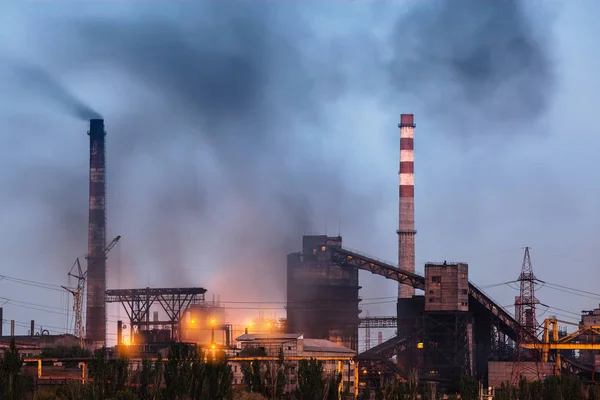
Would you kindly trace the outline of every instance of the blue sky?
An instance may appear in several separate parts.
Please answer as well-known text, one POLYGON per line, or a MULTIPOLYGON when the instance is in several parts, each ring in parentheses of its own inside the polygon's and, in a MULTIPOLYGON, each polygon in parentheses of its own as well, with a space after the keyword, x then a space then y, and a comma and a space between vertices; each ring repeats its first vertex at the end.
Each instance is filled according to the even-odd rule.
MULTIPOLYGON (((542 280, 597 293, 597 243, 600 238, 599 177, 593 164, 600 144, 595 121, 600 92, 596 2, 583 1, 525 2, 524 11, 496 10, 499 32, 485 26, 485 6, 454 26, 451 18, 434 20, 441 3, 353 1, 274 7, 252 2, 238 8, 183 5, 177 8, 134 2, 107 2, 87 8, 71 3, 4 3, 0 7, 0 139, 1 227, 0 274, 58 285, 68 284, 66 275, 75 258, 86 254, 88 136, 86 121, 74 117, 68 106, 35 85, 23 71, 30 64, 45 70, 68 90, 106 118, 109 240, 118 234, 124 238, 109 257, 109 287, 202 286, 226 301, 285 301, 285 253, 300 249, 301 233, 341 233, 347 246, 389 260, 397 260, 397 212, 398 114, 415 112, 417 270, 427 261, 459 260, 469 262, 471 280, 480 286, 515 280, 520 270, 524 246, 530 246, 535 274, 542 280), (487 79, 457 78, 444 62, 463 51, 470 54, 470 41, 491 53, 487 79), (524 67, 533 57, 496 50, 494 44, 510 39, 521 16, 527 19, 525 34, 539 49, 547 72, 537 73, 524 67)), ((66 293, 0 281, 5 320, 35 321, 59 331, 66 324, 66 293)), ((396 284, 361 272, 362 296, 371 315, 393 315, 396 284)), ((543 287, 537 295, 542 303, 575 313, 597 307, 600 301, 543 287)), ((486 290, 503 305, 511 304, 518 292, 507 285, 486 290)), ((234 317, 256 316, 257 310, 231 310, 234 317)), ((562 313, 561 319, 577 318, 575 314, 549 309, 543 316, 562 313)), ((273 303, 274 310, 260 310, 284 316, 283 303, 273 303)), ((111 307, 109 321, 125 314, 111 307)))

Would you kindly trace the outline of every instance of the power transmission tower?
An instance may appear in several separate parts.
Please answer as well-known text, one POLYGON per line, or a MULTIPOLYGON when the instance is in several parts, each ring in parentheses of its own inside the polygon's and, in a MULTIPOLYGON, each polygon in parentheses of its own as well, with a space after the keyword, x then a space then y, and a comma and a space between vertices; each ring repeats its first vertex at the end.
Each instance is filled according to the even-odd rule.
POLYGON ((517 341, 515 344, 515 362, 513 366, 511 381, 512 385, 517 385, 522 375, 528 375, 530 381, 532 377, 530 375, 535 374, 534 379, 542 379, 539 375, 539 352, 535 350, 525 352, 520 345, 525 341, 536 340, 539 326, 536 317, 536 306, 539 302, 535 295, 535 286, 537 279, 534 274, 529 250, 529 246, 525 248, 521 272, 518 279, 520 286, 520 294, 515 300, 515 314, 519 327, 519 332, 517 332, 517 341), (524 357, 530 361, 526 364, 522 363, 524 357))

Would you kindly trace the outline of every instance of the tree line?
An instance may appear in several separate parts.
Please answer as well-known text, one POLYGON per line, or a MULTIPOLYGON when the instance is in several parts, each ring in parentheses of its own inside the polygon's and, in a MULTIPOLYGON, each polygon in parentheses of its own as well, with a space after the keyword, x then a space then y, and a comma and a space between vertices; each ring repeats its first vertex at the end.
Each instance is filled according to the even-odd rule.
MULTIPOLYGON (((517 385, 502 384, 494 393, 494 400, 600 400, 600 387, 590 382, 585 382, 576 376, 550 376, 541 381, 528 381, 522 378, 517 385)), ((445 394, 440 391, 435 391, 427 384, 419 386, 412 383, 406 383, 396 382, 388 384, 376 391, 365 390, 360 393, 358 400, 439 400, 443 399, 452 400, 480 400, 479 385, 476 379, 470 376, 462 376, 460 380, 458 393, 445 394)))
POLYGON ((245 389, 233 390, 233 373, 224 352, 202 352, 195 348, 180 344, 171 345, 165 360, 159 355, 156 360, 144 359, 137 370, 132 370, 126 357, 109 358, 106 348, 92 354, 79 348, 66 348, 44 349, 41 356, 45 358, 90 357, 88 383, 74 382, 51 389, 36 390, 33 378, 23 374, 23 361, 12 339, 9 349, 5 350, 0 360, 0 399, 13 400, 31 399, 44 400, 220 400, 339 400, 338 391, 341 375, 332 377, 324 376, 322 363, 314 359, 300 361, 298 365, 296 390, 289 391, 289 365, 284 361, 282 349, 276 363, 267 363, 256 360, 242 365, 245 389))

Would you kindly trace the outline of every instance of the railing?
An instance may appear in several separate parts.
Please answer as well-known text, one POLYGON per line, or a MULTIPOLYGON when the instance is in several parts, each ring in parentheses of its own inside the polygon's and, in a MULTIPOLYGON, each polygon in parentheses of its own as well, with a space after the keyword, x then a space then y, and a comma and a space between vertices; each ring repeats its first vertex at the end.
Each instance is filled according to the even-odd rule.
POLYGON ((392 267, 397 268, 398 268, 397 264, 394 263, 387 260, 382 259, 353 249, 343 246, 341 249, 361 256, 367 258, 377 261, 383 264, 387 264, 392 267))

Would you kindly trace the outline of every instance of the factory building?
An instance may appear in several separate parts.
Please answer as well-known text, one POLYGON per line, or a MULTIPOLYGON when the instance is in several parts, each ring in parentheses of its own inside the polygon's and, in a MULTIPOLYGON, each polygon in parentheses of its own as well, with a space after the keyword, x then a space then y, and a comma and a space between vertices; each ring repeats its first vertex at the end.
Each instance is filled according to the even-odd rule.
POLYGON ((303 236, 302 252, 289 254, 287 258, 287 332, 301 332, 310 338, 326 339, 355 351, 358 351, 359 296, 358 271, 356 267, 341 266, 332 262, 331 247, 342 248, 342 237, 329 237, 325 235, 303 236))
POLYGON ((78 346, 79 342, 77 337, 69 334, 51 335, 46 334, 42 335, 28 335, 6 336, 0 336, 0 353, 2 353, 10 348, 10 344, 13 339, 15 340, 15 345, 20 355, 26 358, 38 357, 44 348, 53 347, 71 347, 78 346))
POLYGON ((473 344, 472 325, 469 318, 468 265, 464 263, 449 264, 445 262, 441 264, 429 263, 425 265, 425 297, 423 319, 423 362, 424 376, 431 375, 437 377, 443 377, 457 382, 462 374, 471 374, 473 363, 472 352, 473 344))
MULTIPOLYGON (((600 307, 592 310, 583 311, 580 323, 580 327, 585 327, 600 326, 600 307)), ((594 351, 589 350, 585 351, 580 351, 580 360, 585 363, 596 366, 600 366, 600 351, 594 351)), ((589 334, 582 337, 582 342, 587 343, 600 343, 600 337, 597 335, 593 335, 589 334)), ((559 336, 560 338, 560 331, 559 336)))
POLYGON ((338 373, 342 373, 342 380, 339 387, 353 389, 355 379, 353 358, 357 352, 353 350, 324 339, 307 339, 301 334, 289 333, 287 334, 245 334, 235 339, 240 344, 240 350, 236 356, 230 357, 228 361, 232 368, 234 376, 234 385, 243 383, 243 375, 242 371, 243 365, 257 358, 264 361, 266 369, 278 362, 280 351, 283 351, 285 365, 289 372, 285 392, 291 392, 297 387, 298 371, 298 364, 300 360, 313 358, 322 362, 324 375, 328 377, 335 377, 338 373))
POLYGON ((218 303, 213 302, 211 303, 200 303, 192 305, 185 311, 180 323, 181 341, 197 344, 200 348, 210 348, 214 346, 229 346, 231 341, 231 325, 226 323, 225 308, 221 307, 218 303))

